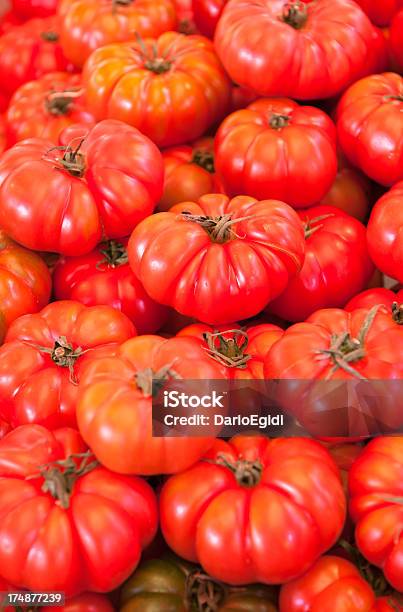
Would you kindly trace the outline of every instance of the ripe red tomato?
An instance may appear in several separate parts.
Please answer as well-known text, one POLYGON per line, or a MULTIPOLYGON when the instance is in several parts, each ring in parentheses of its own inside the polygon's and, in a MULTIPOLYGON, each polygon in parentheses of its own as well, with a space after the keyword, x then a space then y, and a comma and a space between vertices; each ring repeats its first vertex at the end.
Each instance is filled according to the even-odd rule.
POLYGON ((48 73, 58 71, 72 71, 73 67, 64 56, 59 42, 60 20, 56 17, 49 17, 44 19, 33 19, 19 26, 14 27, 0 37, 0 91, 8 95, 14 93, 18 87, 29 81, 37 79, 48 73))
POLYGON ((243 109, 256 100, 259 97, 253 92, 243 87, 233 84, 232 86, 231 95, 230 112, 234 112, 238 110, 243 109))
POLYGON ((218 130, 215 141, 215 160, 216 170, 226 192, 230 195, 246 194, 259 199, 274 198, 284 201, 295 207, 305 207, 315 204, 325 196, 335 179, 337 171, 336 143, 336 131, 333 123, 325 113, 317 108, 299 106, 295 101, 284 99, 260 99, 249 105, 246 109, 235 112, 227 117, 218 130))
POLYGON ((380 198, 373 209, 369 220, 367 233, 369 253, 375 264, 382 272, 403 283, 403 180, 394 186, 390 191, 380 198))
POLYGON ((231 91, 230 82, 217 57, 212 42, 203 37, 194 35, 187 36, 173 32, 162 34, 157 40, 149 40, 107 46, 95 52, 84 67, 83 78, 89 110, 99 119, 112 118, 121 120, 139 129, 161 147, 181 144, 197 139, 225 115, 229 104, 231 91), (111 60, 114 67, 111 73, 111 60))
POLYGON ((152 300, 145 291, 143 287, 130 268, 126 249, 127 239, 120 241, 114 240, 98 245, 95 250, 88 254, 80 257, 63 257, 57 262, 53 275, 53 286, 54 296, 59 300, 69 299, 79 301, 87 306, 108 305, 124 313, 134 324, 139 334, 154 333, 162 327, 168 315, 168 309, 152 300))
POLYGON ((61 0, 59 12, 63 19, 61 33, 61 44, 67 58, 80 69, 92 52, 101 47, 118 42, 133 41, 136 35, 147 38, 156 38, 165 32, 175 29, 177 24, 175 6, 171 0, 103 0, 61 0))
POLYGON ((179 312, 210 324, 220 324, 245 319, 255 315, 284 290, 290 279, 302 267, 305 245, 302 224, 294 210, 282 202, 271 200, 258 201, 250 197, 240 196, 231 200, 226 195, 210 194, 199 199, 198 203, 186 202, 172 208, 170 212, 156 214, 143 221, 133 233, 128 244, 129 260, 133 270, 151 297, 160 303, 169 305, 179 312))
POLYGON ((403 0, 385 0, 381 2, 378 0, 356 0, 356 1, 370 18, 372 22, 379 26, 383 27, 389 25, 394 15, 398 12, 400 8, 403 8, 403 0))
POLYGON ((110 346, 109 356, 105 351, 105 358, 89 359, 80 381, 80 389, 77 407, 77 416, 80 432, 102 464, 116 472, 146 475, 173 473, 186 469, 201 457, 213 443, 213 437, 152 437, 152 376, 167 379, 174 374, 182 378, 196 380, 227 379, 226 368, 212 360, 196 338, 174 338, 169 340, 151 335, 132 339, 117 348, 110 346))
POLYGON ((7 146, 6 125, 6 123, 5 116, 0 114, 0 156, 6 150, 7 146))
POLYGON ((194 16, 193 11, 192 0, 173 0, 175 6, 178 23, 178 31, 185 34, 192 34, 196 33, 196 27, 194 21, 194 16))
POLYGON ((193 0, 192 4, 195 23, 197 28, 201 34, 209 38, 213 38, 217 24, 221 16, 223 10, 228 0, 193 0))
POLYGON ((15 426, 26 423, 38 423, 52 429, 63 426, 75 426, 76 420, 77 382, 80 376, 81 368, 93 352, 102 353, 104 344, 122 342, 135 335, 134 327, 127 317, 109 306, 86 307, 78 302, 70 301, 59 301, 46 306, 40 313, 23 316, 12 323, 6 335, 6 342, 0 349, 0 417, 15 426))
POLYGON ((303 321, 315 311, 324 308, 343 307, 347 300, 366 287, 375 269, 368 253, 365 226, 339 209, 331 206, 316 206, 300 213, 304 228, 306 240, 306 253, 303 267, 290 282, 284 292, 268 306, 271 312, 288 321, 303 321))
POLYGON ((370 177, 383 185, 390 185, 403 178, 403 77, 394 73, 384 73, 370 76, 360 80, 350 87, 343 96, 337 108, 337 128, 341 148, 348 159, 370 177))
POLYGON ((205 458, 187 471, 169 478, 162 488, 160 499, 161 526, 166 542, 178 554, 189 561, 198 561, 206 572, 216 579, 232 584, 246 584, 256 582, 275 584, 286 582, 306 571, 314 561, 336 541, 342 529, 345 517, 345 499, 338 470, 327 451, 318 443, 309 439, 295 438, 270 440, 259 436, 238 436, 229 443, 219 440, 205 458))
POLYGON ((40 426, 24 425, 11 432, 0 441, 0 511, 2 518, 0 529, 0 574, 7 581, 19 587, 35 591, 64 591, 67 597, 89 590, 106 592, 116 588, 128 577, 138 564, 142 549, 152 541, 157 529, 157 506, 155 496, 150 486, 140 478, 117 475, 102 467, 98 467, 90 452, 84 453, 78 438, 76 448, 67 448, 51 432, 40 426))
POLYGON ((121 122, 111 120, 100 123, 60 151, 49 141, 41 139, 31 139, 19 143, 4 153, 0 161, 0 226, 13 238, 25 246, 38 250, 56 252, 66 255, 80 255, 90 252, 103 239, 120 237, 129 234, 138 222, 151 213, 162 194, 163 178, 163 164, 161 154, 151 141, 137 130, 121 122))
POLYGON ((394 321, 399 324, 403 324, 403 289, 396 292, 392 290, 384 288, 376 288, 363 291, 350 300, 345 306, 345 310, 350 312, 358 308, 370 308, 378 304, 382 304, 392 312, 392 316, 394 321))
POLYGON ((80 76, 61 72, 48 74, 35 81, 24 84, 15 92, 10 102, 6 116, 7 126, 8 147, 27 138, 39 137, 53 142, 57 145, 60 133, 70 125, 78 123, 89 128, 94 127, 95 121, 91 114, 86 110, 83 100, 83 93, 80 76))
POLYGON ((16 14, 13 10, 9 10, 5 12, 0 16, 0 35, 3 34, 15 26, 22 24, 21 20, 16 14))
POLYGON ((403 436, 394 437, 379 437, 370 442, 352 467, 349 475, 350 509, 353 520, 357 523, 356 530, 356 542, 361 552, 369 562, 381 568, 388 582, 399 591, 403 591, 403 507, 402 503, 403 483, 401 476, 403 465, 403 436))
POLYGON ((215 32, 215 43, 218 54, 231 78, 237 83, 265 96, 284 96, 305 100, 334 97, 362 75, 366 68, 372 68, 372 55, 371 48, 374 42, 374 28, 362 10, 352 0, 321 0, 308 4, 295 0, 233 0, 225 7, 215 32))
POLYGON ((403 7, 394 17, 391 24, 389 42, 390 40, 390 49, 393 60, 400 72, 403 73, 403 7))
POLYGON ((166 149, 163 153, 163 157, 165 170, 164 191, 162 198, 158 206, 158 211, 166 211, 175 205, 187 201, 196 201, 205 194, 223 192, 220 183, 215 174, 214 161, 214 142, 212 138, 203 138, 189 145, 183 145, 166 149))
POLYGON ((59 0, 11 0, 12 9, 21 19, 25 20, 37 17, 42 18, 50 16, 56 13, 59 2, 59 0))

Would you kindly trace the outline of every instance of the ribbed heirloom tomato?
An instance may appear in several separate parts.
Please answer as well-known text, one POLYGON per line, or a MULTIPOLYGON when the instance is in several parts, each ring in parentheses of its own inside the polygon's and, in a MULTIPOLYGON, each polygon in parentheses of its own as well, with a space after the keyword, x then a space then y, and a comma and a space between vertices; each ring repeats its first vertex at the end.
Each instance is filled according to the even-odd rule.
POLYGON ((171 306, 181 313, 210 324, 222 324, 252 317, 284 290, 290 279, 302 266, 305 248, 302 224, 294 210, 285 203, 274 200, 264 200, 260 202, 251 197, 241 196, 231 199, 224 195, 210 194, 199 199, 198 203, 188 202, 173 207, 170 212, 156 214, 143 221, 132 234, 128 244, 129 260, 132 268, 151 297, 157 301, 171 306))
POLYGON ((172 0, 61 0, 59 7, 59 13, 62 17, 61 44, 66 57, 76 66, 81 68, 91 53, 100 47, 117 42, 132 41, 137 34, 143 37, 157 37, 164 32, 175 29, 177 24, 175 8, 172 0))
POLYGON ((121 120, 136 127, 153 140, 158 146, 163 147, 186 143, 200 137, 214 124, 222 119, 229 105, 231 89, 230 82, 217 57, 212 42, 201 36, 193 35, 187 36, 174 32, 167 32, 155 40, 147 40, 107 46, 93 53, 86 64, 83 73, 83 78, 89 110, 99 119, 112 118, 121 120))
POLYGON ((202 35, 213 38, 218 21, 228 0, 193 0, 193 7, 195 24, 202 35))
POLYGON ((371 178, 384 185, 388 186, 403 178, 403 77, 394 73, 386 73, 369 76, 358 81, 347 90, 339 103, 337 110, 337 127, 340 145, 344 153, 351 163, 358 167, 371 178))
POLYGON ((216 579, 235 585, 259 582, 271 584, 283 583, 299 575, 310 567, 314 561, 336 541, 344 524, 346 504, 338 469, 327 451, 317 442, 307 439, 297 438, 269 440, 263 437, 238 436, 230 442, 218 441, 205 458, 187 471, 169 478, 162 488, 160 500, 161 527, 168 545, 178 554, 187 560, 198 561, 206 572, 216 579))
POLYGON ((25 588, 34 591, 62 591, 68 597, 90 590, 106 592, 115 588, 128 577, 138 564, 142 549, 152 541, 157 529, 157 507, 154 493, 150 486, 140 478, 117 475, 102 467, 98 467, 78 436, 68 435, 70 443, 66 445, 66 435, 57 437, 41 426, 24 425, 11 432, 0 441, 0 513, 2 518, 0 528, 0 575, 20 590, 25 588))
POLYGON ((319 202, 328 191, 336 177, 337 169, 336 144, 336 132, 334 124, 324 112, 316 108, 300 106, 292 100, 274 98, 257 100, 244 109, 229 115, 220 126, 215 139, 215 162, 216 170, 226 192, 230 195, 246 194, 260 199, 271 198, 280 199, 295 207, 306 207, 319 202))
POLYGON ((135 328, 127 317, 109 306, 86 307, 78 302, 70 301, 60 301, 48 305, 38 314, 26 315, 16 320, 8 330, 5 343, 0 349, 0 417, 15 426, 26 423, 38 423, 53 429, 62 426, 74 426, 76 422, 77 381, 80 377, 81 368, 89 357, 97 348, 101 353, 105 344, 122 342, 135 335, 135 328))
POLYGON ((309 100, 337 95, 358 78, 371 69, 375 60, 370 49, 374 42, 374 26, 353 0, 320 0, 307 4, 298 0, 231 0, 224 9, 215 32, 215 41, 217 52, 231 78, 238 84, 252 89, 261 95, 287 96, 298 99, 309 100))
POLYGON ((358 308, 370 308, 380 303, 390 310, 394 321, 398 324, 403 325, 403 289, 396 291, 384 288, 376 288, 374 289, 369 289, 358 294, 347 303, 344 308, 350 312, 358 308))
POLYGON ((99 123, 91 131, 81 130, 81 136, 74 138, 70 144, 58 150, 51 141, 37 138, 22 141, 7 151, 0 160, 0 226, 13 238, 25 246, 38 250, 56 252, 66 255, 80 255, 90 252, 103 239, 127 236, 139 221, 151 213, 162 194, 163 180, 163 164, 160 152, 151 141, 137 130, 119 121, 108 120, 99 123))

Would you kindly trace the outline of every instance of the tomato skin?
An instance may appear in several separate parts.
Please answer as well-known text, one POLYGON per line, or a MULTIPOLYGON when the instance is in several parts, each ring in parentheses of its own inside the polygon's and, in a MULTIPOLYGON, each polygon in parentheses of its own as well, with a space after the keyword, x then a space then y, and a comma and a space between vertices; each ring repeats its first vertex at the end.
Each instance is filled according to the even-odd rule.
POLYGON ((98 123, 89 133, 84 129, 84 138, 75 140, 74 147, 66 148, 65 152, 55 151, 53 142, 41 139, 31 139, 18 143, 4 154, 0 161, 0 224, 9 235, 23 245, 36 250, 55 252, 67 255, 80 255, 90 252, 104 238, 117 238, 129 234, 138 222, 152 212, 162 193, 163 179, 163 166, 161 154, 153 143, 137 130, 118 121, 110 120, 98 123), (68 155, 74 155, 81 141, 81 147, 75 161, 79 164, 81 176, 75 176, 59 161, 68 155), (39 186, 32 192, 33 182, 39 186))
MULTIPOLYGON (((43 492, 44 478, 40 473, 41 466, 68 458, 62 445, 51 432, 41 426, 27 425, 15 429, 0 441, 0 508, 2 519, 0 530, 0 572, 4 579, 19 587, 35 591, 62 591, 69 597, 91 590, 105 592, 115 589, 136 567, 143 548, 151 542, 157 530, 157 506, 154 492, 146 482, 139 478, 116 475, 100 466, 81 475, 76 473, 69 496, 63 481, 54 493, 43 492)), ((74 461, 77 471, 80 460, 70 456, 74 461)), ((78 439, 76 453, 82 453, 78 439)))
POLYGON ((386 0, 383 2, 379 2, 376 0, 356 0, 357 2, 369 17, 373 23, 381 27, 389 25, 393 17, 403 6, 402 0, 386 0))
POLYGON ((358 81, 347 90, 341 99, 337 108, 337 128, 340 145, 344 153, 350 162, 362 170, 368 176, 383 185, 388 186, 403 178, 403 101, 401 97, 403 92, 403 77, 394 73, 385 73, 367 77, 358 81))
MULTIPOLYGON (((249 318, 260 312, 265 305, 283 291, 290 279, 302 265, 305 245, 302 226, 294 210, 282 202, 271 200, 257 201, 251 197, 240 196, 231 200, 226 195, 210 194, 199 199, 198 203, 187 202, 172 208, 170 212, 156 214, 142 222, 133 233, 128 244, 129 260, 133 270, 151 297, 160 303, 169 305, 182 314, 210 324, 221 324, 249 318), (198 222, 187 220, 186 212, 215 219, 226 214, 230 223, 243 218, 247 219, 231 225, 231 232, 221 223, 221 242, 217 242, 198 222), (227 241, 233 231, 234 239, 227 241)), ((220 221, 212 221, 213 226, 220 221)))
POLYGON ((212 39, 214 36, 215 30, 223 10, 228 0, 193 0, 192 4, 194 15, 195 24, 200 33, 205 36, 212 39))
POLYGON ((82 303, 87 306, 108 305, 122 312, 132 321, 139 334, 153 333, 159 330, 163 325, 168 316, 168 309, 153 301, 147 294, 139 281, 132 272, 124 253, 127 245, 127 238, 118 242, 112 241, 113 248, 118 249, 118 253, 123 253, 123 262, 108 260, 103 251, 112 253, 110 243, 101 243, 90 254, 79 257, 61 257, 57 263, 53 275, 53 290, 55 298, 59 300, 71 299, 82 303))
POLYGON ((228 116, 218 130, 215 141, 215 160, 217 173, 223 183, 224 188, 229 195, 245 194, 260 199, 272 198, 284 201, 297 208, 313 205, 322 199, 329 190, 336 176, 337 170, 337 161, 335 144, 336 136, 334 124, 326 114, 317 108, 300 106, 291 99, 258 99, 247 107, 228 116))
POLYGON ((231 90, 230 82, 217 57, 212 42, 204 37, 196 35, 187 36, 174 32, 163 33, 157 40, 144 40, 144 46, 133 42, 107 46, 94 52, 84 67, 83 79, 88 107, 98 120, 106 118, 120 119, 137 128, 160 147, 166 147, 186 143, 200 137, 213 125, 222 119, 229 107, 231 90), (113 75, 110 69, 112 60, 114 66, 113 75))
POLYGON ((15 26, 22 24, 21 19, 16 15, 14 11, 10 10, 4 12, 0 17, 0 36, 15 26))
POLYGON ((43 18, 51 16, 55 14, 58 6, 59 0, 11 0, 12 8, 14 12, 20 19, 25 20, 36 18, 43 18))
POLYGON ((349 0, 323 0, 305 5, 305 12, 298 7, 296 20, 304 27, 296 28, 283 20, 282 15, 287 15, 287 0, 233 0, 225 7, 215 32, 215 42, 218 55, 233 81, 264 96, 283 96, 303 100, 310 100, 335 96, 362 75, 365 69, 373 65, 368 60, 373 42, 374 28, 367 17, 355 3, 349 0), (341 52, 334 53, 335 40, 341 52))
POLYGON ((395 292, 389 289, 383 288, 375 288, 373 289, 369 289, 360 293, 351 299, 345 306, 345 310, 350 312, 358 308, 370 308, 378 304, 382 304, 387 308, 391 310, 393 303, 403 304, 403 290, 395 292))
POLYGON ((306 232, 306 254, 302 269, 290 282, 285 290, 269 307, 270 311, 283 319, 295 322, 304 320, 319 309, 343 307, 347 300, 366 287, 375 269, 368 253, 365 226, 355 219, 332 206, 316 206, 300 213, 306 232))
POLYGON ((372 210, 368 225, 367 234, 369 253, 376 266, 384 273, 403 283, 403 209, 402 205, 403 199, 403 181, 399 181, 392 189, 379 199, 372 210))
POLYGON ((403 37, 403 4, 402 9, 395 15, 392 21, 390 29, 390 48, 393 60, 401 74, 403 71, 403 47, 402 43, 403 37))
POLYGON ((37 137, 52 141, 57 144, 60 133, 70 125, 79 123, 90 128, 95 125, 95 121, 91 114, 86 110, 81 96, 77 97, 75 93, 81 89, 81 80, 79 75, 61 72, 47 74, 36 80, 24 84, 15 92, 11 100, 6 114, 8 147, 24 139, 37 137), (58 91, 59 97, 54 96, 58 91), (68 97, 70 92, 73 97, 68 97))
POLYGON ((138 0, 132 3, 113 5, 112 0, 62 0, 59 9, 59 14, 64 18, 61 33, 61 44, 66 56, 76 67, 81 68, 92 52, 101 47, 114 43, 132 41, 136 32, 143 38, 156 38, 164 32, 176 29, 177 22, 175 8, 172 0, 138 0))
POLYGON ((74 379, 79 379, 81 368, 92 353, 103 350, 103 346, 111 342, 121 342, 135 335, 135 328, 125 315, 107 306, 87 307, 75 301, 59 301, 46 306, 40 313, 23 316, 12 323, 6 335, 6 342, 0 349, 0 416, 14 427, 28 423, 38 423, 52 429, 63 426, 76 426, 76 405, 78 389, 74 379), (92 349, 72 362, 72 372, 66 367, 53 360, 51 354, 57 347, 57 342, 64 336, 73 349, 92 349))
POLYGON ((64 56, 59 43, 60 20, 56 17, 49 17, 44 19, 33 19, 19 26, 14 27, 0 37, 0 90, 6 94, 12 94, 19 87, 25 83, 39 78, 45 74, 58 71, 73 71, 73 67, 64 56))

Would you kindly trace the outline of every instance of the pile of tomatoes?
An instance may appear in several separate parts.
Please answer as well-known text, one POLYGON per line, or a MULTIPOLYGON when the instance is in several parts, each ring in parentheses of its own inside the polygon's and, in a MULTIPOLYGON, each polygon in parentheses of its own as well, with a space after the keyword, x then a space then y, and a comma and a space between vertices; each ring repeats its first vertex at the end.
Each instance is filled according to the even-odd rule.
MULTIPOLYGON (((398 386, 403 374, 403 0, 11 0, 0 16, 0 589, 4 610, 87 612, 403 612, 403 475, 402 396, 398 386), (270 438, 255 430, 224 439, 218 430, 202 436, 153 436, 153 383, 179 380, 284 381, 282 400, 295 425, 294 436, 270 438), (321 426, 330 420, 324 397, 313 399, 312 383, 319 381, 367 382, 399 390, 362 417, 360 435, 338 430, 321 436, 321 426), (43 607, 30 593, 62 593, 66 603, 43 607), (307 414, 308 398, 316 408, 307 414)), ((242 396, 244 412, 256 407, 256 397, 242 396)))

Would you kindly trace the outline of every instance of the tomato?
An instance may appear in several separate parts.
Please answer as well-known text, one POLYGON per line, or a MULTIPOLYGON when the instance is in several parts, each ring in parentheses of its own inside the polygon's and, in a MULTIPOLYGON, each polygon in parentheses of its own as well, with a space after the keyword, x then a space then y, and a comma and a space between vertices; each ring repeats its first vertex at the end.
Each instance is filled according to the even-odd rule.
POLYGON ((216 612, 235 612, 239 611, 262 612, 276 612, 275 595, 270 588, 258 585, 240 589, 229 589, 206 576, 198 567, 176 558, 172 555, 156 559, 152 559, 142 562, 135 572, 123 586, 120 595, 120 612, 154 612, 158 610, 168 610, 172 612, 184 612, 188 610, 205 610, 204 604, 211 605, 216 612))
POLYGON ((156 214, 143 221, 132 234, 128 244, 129 261, 133 270, 150 296, 158 302, 172 306, 178 312, 210 324, 221 324, 248 318, 257 314, 271 300, 278 296, 286 287, 290 279, 302 267, 305 245, 302 225, 294 210, 282 202, 271 200, 258 201, 250 197, 240 196, 231 200, 226 195, 210 194, 199 199, 198 203, 186 202, 172 208, 170 212, 156 214))
POLYGON ((17 16, 15 12, 11 10, 4 12, 0 17, 0 35, 3 34, 15 26, 22 24, 21 19, 17 16))
POLYGON ((87 592, 67 600, 64 605, 40 607, 38 612, 114 612, 114 608, 109 600, 106 596, 96 593, 89 593, 87 592))
POLYGON ((162 34, 157 40, 149 40, 107 46, 95 52, 84 67, 83 78, 89 110, 99 119, 112 118, 121 120, 139 129, 159 146, 164 147, 186 143, 202 136, 213 124, 222 119, 228 108, 231 90, 230 83, 215 53, 213 43, 204 37, 193 35, 187 36, 173 32, 162 34))
POLYGON ((350 87, 343 96, 337 108, 337 127, 340 144, 343 151, 347 158, 370 177, 383 185, 390 185, 403 178, 403 77, 393 73, 385 73, 371 76, 360 80, 350 87))
POLYGON ((227 117, 218 130, 215 141, 215 162, 217 173, 223 183, 224 188, 229 195, 247 194, 260 199, 273 198, 282 200, 295 207, 305 207, 316 203, 327 194, 335 179, 337 171, 337 162, 335 142, 336 136, 334 124, 324 112, 314 107, 302 107, 292 100, 282 99, 260 99, 249 105, 246 109, 235 112, 227 117))
POLYGON ((6 126, 6 121, 5 116, 0 114, 0 156, 5 151, 7 147, 6 126))
POLYGON ((0 529, 0 576, 18 587, 36 591, 64 591, 67 597, 89 590, 104 592, 112 590, 128 577, 138 564, 142 549, 152 541, 157 529, 157 507, 154 493, 149 485, 140 478, 117 475, 102 467, 98 467, 90 452, 84 452, 78 438, 75 449, 67 448, 49 431, 42 426, 24 425, 11 432, 0 441, 0 511, 2 518, 0 529))
POLYGON ((35 81, 24 84, 16 91, 11 100, 6 114, 8 143, 9 146, 27 138, 38 137, 52 141, 57 145, 60 133, 70 125, 79 123, 90 128, 95 124, 94 117, 84 108, 81 84, 79 75, 74 75, 67 73, 59 72, 48 74, 35 81))
POLYGON ((349 480, 350 500, 350 509, 353 520, 357 523, 356 528, 356 542, 360 551, 370 563, 381 568, 388 582, 399 591, 403 591, 403 557, 402 553, 403 545, 403 512, 402 499, 403 489, 401 476, 403 463, 403 436, 394 437, 380 437, 371 441, 350 470, 349 480))
POLYGON ((109 352, 99 358, 94 353, 94 360, 90 355, 80 381, 79 397, 77 407, 77 416, 80 432, 100 462, 108 468, 120 473, 133 473, 147 475, 178 472, 190 466, 212 445, 213 439, 209 437, 152 437, 152 376, 166 380, 177 377, 196 380, 227 379, 227 373, 224 367, 209 357, 196 338, 175 338, 167 340, 158 336, 148 335, 132 339, 117 348, 111 346, 109 352))
POLYGON ((398 594, 393 594, 382 597, 377 598, 375 607, 373 612, 403 612, 403 600, 401 594, 397 593, 398 594))
POLYGON ((38 254, 31 252, 15 243, 0 230, 0 306, 6 325, 10 325, 13 321, 23 314, 34 313, 43 308, 49 301, 51 289, 51 278, 46 264, 38 254))
POLYGON ((365 227, 357 220, 332 206, 317 206, 306 210, 300 215, 303 221, 306 240, 306 254, 302 269, 290 282, 284 292, 273 302, 269 305, 270 311, 283 319, 291 321, 303 321, 315 311, 324 308, 343 307, 348 300, 366 287, 372 275, 374 268, 368 253, 365 227))
POLYGON ((79 301, 87 306, 108 305, 124 313, 134 324, 139 334, 148 333, 153 333, 162 327, 168 315, 167 308, 158 304, 149 297, 140 282, 133 273, 128 263, 128 258, 126 249, 127 238, 119 242, 114 240, 98 245, 95 250, 88 254, 80 257, 63 257, 57 262, 53 275, 53 286, 54 296, 59 300, 69 299, 79 301))
POLYGON ((21 19, 25 20, 37 17, 41 18, 50 16, 55 14, 58 6, 59 0, 11 0, 12 8, 16 15, 18 15, 21 19))
POLYGON ((175 6, 178 23, 178 31, 185 34, 192 34, 196 33, 196 27, 194 21, 194 16, 193 11, 192 0, 173 0, 175 6))
POLYGON ((92 52, 101 47, 118 42, 132 41, 137 36, 155 38, 163 33, 176 28, 176 17, 175 6, 171 0, 62 0, 59 9, 59 14, 64 18, 61 33, 61 44, 67 58, 80 69, 92 52))
POLYGON ((401 8, 403 8, 403 0, 384 0, 383 2, 379 2, 379 0, 356 0, 356 1, 375 24, 382 27, 389 25, 394 15, 401 8))
POLYGON ((371 587, 363 578, 356 567, 346 559, 329 555, 319 559, 312 568, 302 576, 290 582, 282 587, 280 593, 280 612, 374 612, 376 597, 371 587))
POLYGON ((403 194, 403 180, 394 186, 390 191, 380 198, 373 209, 369 220, 367 233, 369 253, 375 264, 382 272, 401 282, 403 282, 403 194))
POLYGON ((244 108, 256 100, 258 96, 252 91, 234 84, 232 86, 231 100, 230 107, 230 111, 233 112, 244 108))
POLYGON ((270 584, 282 583, 292 579, 308 569, 316 559, 336 541, 342 529, 345 517, 345 500, 338 470, 327 451, 318 442, 301 438, 285 438, 273 440, 258 436, 238 436, 228 443, 220 440, 202 461, 183 473, 170 477, 163 486, 160 498, 160 511, 162 532, 168 544, 177 554, 190 561, 198 561, 206 572, 216 579, 235 585, 259 582, 270 584))
POLYGON ((371 70, 374 60, 371 49, 374 42, 374 28, 367 17, 355 3, 349 0, 321 0, 307 4, 297 0, 233 0, 225 7, 215 32, 215 41, 217 52, 231 78, 237 83, 265 96, 284 96, 304 100, 334 97, 362 75, 366 69, 371 70))
POLYGON ((72 71, 73 67, 64 56, 59 43, 60 21, 56 16, 42 19, 33 19, 19 26, 12 28, 0 37, 0 91, 6 94, 13 94, 18 87, 29 81, 37 79, 48 73, 58 71, 72 71))
POLYGON ((37 423, 52 428, 64 426, 74 426, 76 422, 77 381, 82 367, 98 346, 101 353, 104 344, 122 342, 135 334, 134 327, 126 316, 108 306, 86 307, 75 301, 59 301, 49 305, 37 314, 25 315, 12 323, 6 335, 6 342, 0 349, 0 417, 15 426, 26 423, 37 423))
POLYGON ((228 0, 193 0, 192 4, 195 23, 200 33, 209 38, 213 38, 217 24, 221 16, 223 10, 228 0))
POLYGON ((158 206, 158 211, 166 211, 174 205, 187 201, 194 201, 206 194, 223 192, 220 183, 215 174, 213 147, 213 138, 203 138, 189 145, 178 146, 167 149, 163 152, 165 171, 164 194, 158 206))
POLYGON ((0 226, 13 238, 23 245, 36 250, 56 252, 66 255, 81 255, 90 252, 103 239, 120 237, 129 234, 138 222, 152 212, 162 194, 163 178, 163 166, 161 154, 153 143, 136 129, 117 121, 110 120, 99 123, 91 130, 83 133, 61 151, 55 148, 53 142, 38 138, 22 141, 4 153, 0 161, 0 226))
POLYGON ((402 42, 403 38, 403 7, 395 16, 391 24, 390 31, 390 48, 393 60, 401 73, 403 73, 403 46, 402 42))
POLYGON ((403 289, 396 292, 392 290, 384 288, 368 289, 360 293, 350 300, 345 306, 345 310, 350 311, 359 308, 370 308, 378 304, 382 304, 392 312, 393 320, 398 324, 403 324, 403 289))

